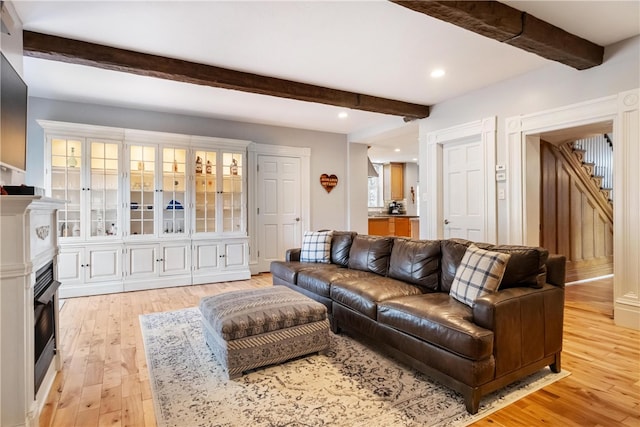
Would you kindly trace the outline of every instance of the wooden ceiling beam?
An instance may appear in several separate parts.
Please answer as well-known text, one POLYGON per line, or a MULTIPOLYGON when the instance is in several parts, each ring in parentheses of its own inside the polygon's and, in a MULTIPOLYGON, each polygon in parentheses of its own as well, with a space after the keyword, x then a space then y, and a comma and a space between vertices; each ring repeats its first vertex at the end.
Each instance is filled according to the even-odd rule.
POLYGON ((87 42, 33 32, 24 30, 23 35, 23 44, 24 56, 57 61, 182 82, 227 89, 342 107, 357 110, 400 116, 408 120, 421 119, 429 116, 429 106, 378 97, 244 72, 203 64, 116 48, 87 42))
POLYGON ((427 1, 405 0, 389 0, 399 5, 466 29, 476 33, 511 45, 551 60, 556 61, 580 70, 588 69, 603 63, 604 48, 526 13, 497 1, 427 1))

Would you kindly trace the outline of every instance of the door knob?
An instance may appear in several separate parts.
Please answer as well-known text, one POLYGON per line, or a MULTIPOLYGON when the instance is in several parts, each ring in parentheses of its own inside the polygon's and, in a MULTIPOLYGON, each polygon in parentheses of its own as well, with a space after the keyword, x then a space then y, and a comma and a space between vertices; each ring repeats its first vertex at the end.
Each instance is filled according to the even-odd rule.
POLYGON ((296 220, 295 221, 299 222, 300 220, 300 218, 298 217, 294 219, 296 220))
POLYGON ((448 225, 449 224, 449 220, 445 219, 444 222, 445 225, 448 225))

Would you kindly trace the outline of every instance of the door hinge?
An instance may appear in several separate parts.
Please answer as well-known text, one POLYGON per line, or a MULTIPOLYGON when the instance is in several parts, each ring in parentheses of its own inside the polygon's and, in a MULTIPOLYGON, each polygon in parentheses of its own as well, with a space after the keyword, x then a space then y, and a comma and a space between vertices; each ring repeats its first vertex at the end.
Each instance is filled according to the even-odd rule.
POLYGON ((258 206, 257 211, 258 216, 260 213, 260 209, 258 206))
POLYGON ((259 163, 257 166, 257 172, 259 172, 259 163))

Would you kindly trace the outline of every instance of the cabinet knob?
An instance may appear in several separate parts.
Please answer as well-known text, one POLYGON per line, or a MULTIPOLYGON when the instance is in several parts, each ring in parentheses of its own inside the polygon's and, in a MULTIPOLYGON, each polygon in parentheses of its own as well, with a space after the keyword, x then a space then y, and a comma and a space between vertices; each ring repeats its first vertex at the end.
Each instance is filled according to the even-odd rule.
POLYGON ((297 216, 295 219, 296 222, 299 222, 300 220, 299 216, 298 218, 297 216))
POLYGON ((448 219, 445 219, 444 222, 445 225, 448 225, 450 223, 448 219))

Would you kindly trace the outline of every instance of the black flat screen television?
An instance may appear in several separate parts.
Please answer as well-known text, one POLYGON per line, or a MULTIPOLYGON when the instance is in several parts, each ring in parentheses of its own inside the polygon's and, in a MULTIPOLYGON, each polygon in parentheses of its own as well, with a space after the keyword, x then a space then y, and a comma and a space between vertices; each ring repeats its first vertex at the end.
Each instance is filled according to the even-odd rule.
POLYGON ((6 166, 23 171, 26 171, 27 119, 27 113, 28 91, 27 86, 20 76, 12 66, 4 55, 0 53, 1 59, 0 82, 0 164, 6 166))

